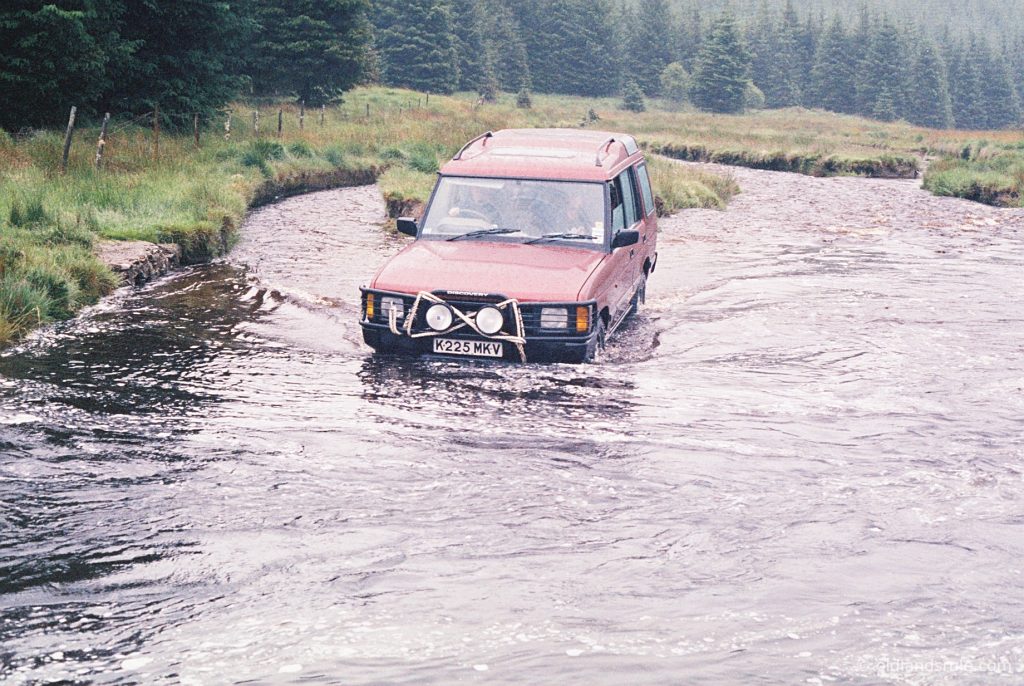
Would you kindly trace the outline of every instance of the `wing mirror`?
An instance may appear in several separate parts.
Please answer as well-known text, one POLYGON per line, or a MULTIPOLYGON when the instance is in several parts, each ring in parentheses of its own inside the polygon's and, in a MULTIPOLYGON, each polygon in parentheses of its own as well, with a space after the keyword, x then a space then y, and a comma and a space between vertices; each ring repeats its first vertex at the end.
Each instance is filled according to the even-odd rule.
POLYGON ((415 219, 407 217, 397 218, 397 230, 401 233, 415 237, 418 233, 418 227, 415 219))
POLYGON ((637 244, 639 241, 640 235, 638 230, 622 230, 615 234, 611 246, 613 250, 618 248, 625 247, 637 244))

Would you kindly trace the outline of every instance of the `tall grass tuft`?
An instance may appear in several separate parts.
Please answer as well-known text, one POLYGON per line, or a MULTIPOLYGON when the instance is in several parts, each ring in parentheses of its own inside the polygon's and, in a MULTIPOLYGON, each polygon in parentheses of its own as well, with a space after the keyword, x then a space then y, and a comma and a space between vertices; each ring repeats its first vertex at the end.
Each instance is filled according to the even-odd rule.
POLYGON ((661 216, 672 214, 682 209, 697 207, 713 209, 723 209, 734 194, 739 193, 739 185, 730 174, 694 170, 672 161, 654 157, 649 161, 652 183, 656 191, 656 203, 661 216))
POLYGON ((37 194, 29 198, 17 198, 11 203, 9 211, 9 222, 11 226, 20 227, 36 224, 43 224, 49 222, 49 216, 44 206, 42 197, 37 194))
POLYGON ((407 162, 409 168, 417 172, 429 174, 434 174, 439 170, 438 153, 436 148, 426 143, 415 143, 409 147, 407 162))

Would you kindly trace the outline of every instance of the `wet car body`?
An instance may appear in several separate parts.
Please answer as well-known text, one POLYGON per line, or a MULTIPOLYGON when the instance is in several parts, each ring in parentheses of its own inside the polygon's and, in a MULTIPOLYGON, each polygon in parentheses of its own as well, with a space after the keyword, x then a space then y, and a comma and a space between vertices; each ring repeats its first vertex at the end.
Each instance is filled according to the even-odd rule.
POLYGON ((362 289, 362 327, 364 341, 378 352, 451 355, 514 360, 580 362, 593 359, 602 350, 605 340, 644 299, 647 279, 656 267, 657 220, 649 173, 641 151, 631 135, 552 128, 490 132, 470 142, 442 169, 422 220, 399 219, 399 229, 417 238, 378 269, 368 287, 362 289))

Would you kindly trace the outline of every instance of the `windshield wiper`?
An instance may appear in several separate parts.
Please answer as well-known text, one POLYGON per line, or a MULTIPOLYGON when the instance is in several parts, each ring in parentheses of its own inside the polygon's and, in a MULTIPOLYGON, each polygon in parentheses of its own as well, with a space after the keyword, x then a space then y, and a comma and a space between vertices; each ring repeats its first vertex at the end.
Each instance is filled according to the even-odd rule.
POLYGON ((524 242, 527 244, 531 244, 547 240, 566 239, 579 239, 596 240, 598 237, 589 234, 571 233, 554 233, 541 236, 524 242))
POLYGON ((515 233, 519 233, 519 230, 510 228, 501 228, 495 227, 495 228, 475 230, 462 234, 451 237, 445 240, 453 241, 465 238, 469 238, 488 235, 515 233))

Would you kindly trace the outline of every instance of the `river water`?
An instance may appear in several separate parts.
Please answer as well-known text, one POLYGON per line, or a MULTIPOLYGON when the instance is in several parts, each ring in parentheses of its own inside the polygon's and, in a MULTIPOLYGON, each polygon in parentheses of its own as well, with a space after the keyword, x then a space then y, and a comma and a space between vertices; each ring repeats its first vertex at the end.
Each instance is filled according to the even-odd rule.
POLYGON ((733 169, 744 191, 727 211, 689 211, 662 222, 659 267, 649 283, 647 308, 618 335, 601 365, 524 365, 376 358, 359 342, 357 287, 405 240, 379 231, 384 209, 375 188, 353 188, 291 199, 253 213, 227 262, 185 271, 140 290, 124 290, 73 322, 46 330, 0 358, 0 683, 216 683, 903 684, 1022 683, 1024 671, 1024 212, 931 197, 906 180, 824 179, 733 169))

